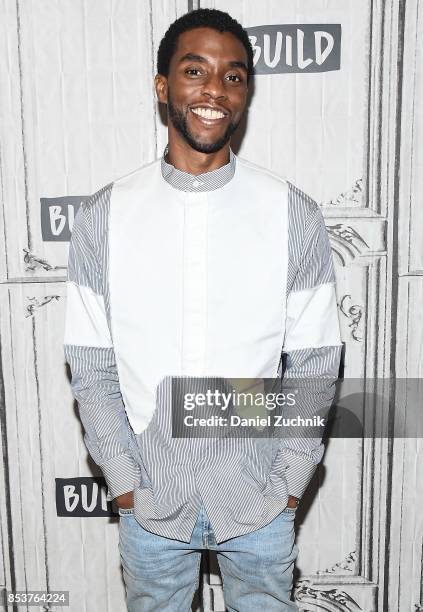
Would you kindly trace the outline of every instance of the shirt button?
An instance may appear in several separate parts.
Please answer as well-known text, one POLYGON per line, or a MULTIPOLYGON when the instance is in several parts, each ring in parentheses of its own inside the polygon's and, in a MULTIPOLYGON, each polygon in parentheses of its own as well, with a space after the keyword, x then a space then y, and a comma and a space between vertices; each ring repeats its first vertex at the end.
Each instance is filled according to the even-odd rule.
POLYGON ((195 180, 192 184, 192 186, 196 188, 197 187, 198 187, 203 184, 201 181, 195 180))

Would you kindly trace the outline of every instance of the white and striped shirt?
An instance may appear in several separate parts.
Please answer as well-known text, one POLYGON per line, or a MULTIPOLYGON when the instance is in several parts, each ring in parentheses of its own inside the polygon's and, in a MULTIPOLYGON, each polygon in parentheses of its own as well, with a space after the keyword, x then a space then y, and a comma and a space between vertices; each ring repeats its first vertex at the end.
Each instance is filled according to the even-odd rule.
POLYGON ((269 171, 235 156, 231 149, 229 163, 216 170, 196 176, 177 169, 166 161, 166 155, 101 189, 81 205, 75 217, 69 252, 64 351, 72 373, 72 389, 85 431, 84 441, 93 460, 101 467, 108 486, 108 500, 134 489, 134 516, 144 528, 158 535, 189 542, 201 503, 205 506, 218 542, 259 529, 285 509, 289 494, 301 498, 325 450, 320 438, 271 439, 240 438, 173 438, 171 422, 171 377, 271 378, 280 375, 281 354, 286 353, 286 379, 308 377, 327 381, 324 391, 307 397, 302 409, 308 416, 329 407, 333 397, 341 350, 332 258, 327 232, 319 206, 294 185, 269 171))

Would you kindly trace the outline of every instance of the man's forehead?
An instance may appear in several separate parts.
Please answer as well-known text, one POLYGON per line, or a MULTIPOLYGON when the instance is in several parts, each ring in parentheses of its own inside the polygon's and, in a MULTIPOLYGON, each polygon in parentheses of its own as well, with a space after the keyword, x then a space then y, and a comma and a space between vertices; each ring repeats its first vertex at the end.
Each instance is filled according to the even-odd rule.
POLYGON ((184 32, 179 35, 174 57, 179 62, 184 55, 189 54, 200 56, 206 59, 218 57, 224 61, 231 62, 235 60, 246 61, 247 57, 246 51, 242 43, 236 36, 229 32, 220 32, 211 28, 206 28, 202 27, 184 32))

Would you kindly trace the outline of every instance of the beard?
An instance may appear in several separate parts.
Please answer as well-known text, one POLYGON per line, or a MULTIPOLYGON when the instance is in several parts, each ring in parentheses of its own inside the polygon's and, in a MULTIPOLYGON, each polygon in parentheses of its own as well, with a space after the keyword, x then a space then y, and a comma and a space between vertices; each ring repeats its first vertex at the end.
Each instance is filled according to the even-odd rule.
MULTIPOLYGON (((223 135, 213 143, 204 143, 195 138, 188 127, 186 114, 181 111, 173 104, 171 95, 168 89, 168 100, 167 104, 168 108, 168 116, 174 127, 189 145, 190 147, 199 152, 204 153, 214 153, 220 150, 230 139, 232 135, 236 130, 240 122, 230 122, 223 135)), ((186 113, 190 112, 188 109, 186 113)))

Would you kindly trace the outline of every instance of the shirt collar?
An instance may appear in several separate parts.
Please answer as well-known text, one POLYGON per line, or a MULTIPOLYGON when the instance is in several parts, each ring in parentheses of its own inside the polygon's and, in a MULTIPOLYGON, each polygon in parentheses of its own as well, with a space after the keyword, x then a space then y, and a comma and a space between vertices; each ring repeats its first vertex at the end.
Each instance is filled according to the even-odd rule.
POLYGON ((230 148, 230 159, 227 164, 217 169, 198 175, 194 175, 176 168, 166 160, 168 151, 168 144, 161 159, 161 170, 163 178, 173 187, 182 191, 195 192, 200 192, 211 191, 222 187, 228 183, 234 176, 236 163, 236 156, 230 148))

